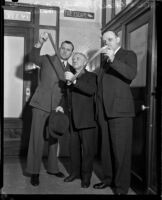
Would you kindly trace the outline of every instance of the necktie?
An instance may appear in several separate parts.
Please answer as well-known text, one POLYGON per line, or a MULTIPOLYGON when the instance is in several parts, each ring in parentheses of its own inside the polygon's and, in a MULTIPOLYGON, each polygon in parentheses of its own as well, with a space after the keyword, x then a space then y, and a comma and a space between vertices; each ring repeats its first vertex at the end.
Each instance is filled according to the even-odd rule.
POLYGON ((62 63, 65 69, 65 67, 66 67, 64 62, 62 62, 62 63))

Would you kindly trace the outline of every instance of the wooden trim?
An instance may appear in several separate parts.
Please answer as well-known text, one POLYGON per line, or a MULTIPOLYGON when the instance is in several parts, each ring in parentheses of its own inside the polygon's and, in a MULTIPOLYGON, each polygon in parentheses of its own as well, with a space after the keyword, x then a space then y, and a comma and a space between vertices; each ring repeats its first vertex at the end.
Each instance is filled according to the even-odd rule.
POLYGON ((106 0, 103 0, 102 3, 102 27, 105 26, 106 22, 106 0))
MULTIPOLYGON (((147 172, 147 183, 148 193, 153 192, 153 188, 151 188, 151 180, 152 172, 151 174, 153 163, 152 164, 153 156, 153 142, 155 141, 156 127, 156 106, 156 102, 155 95, 152 95, 155 93, 157 78, 157 52, 156 33, 156 3, 154 2, 152 3, 151 12, 150 29, 151 35, 152 41, 151 39, 150 64, 151 62, 150 75, 151 82, 150 89, 150 108, 149 123, 150 125, 148 131, 148 139, 147 143, 148 145, 147 164, 148 165, 147 172)), ((154 191, 155 193, 158 191, 154 191)))
POLYGON ((4 121, 4 129, 8 128, 12 129, 13 127, 13 129, 16 128, 22 128, 23 127, 22 120, 23 119, 11 118, 5 118, 4 121))
MULTIPOLYGON (((25 28, 26 31, 22 33, 23 36, 27 34, 28 38, 30 38, 30 42, 26 41, 24 48, 28 51, 23 53, 26 54, 24 55, 28 54, 34 45, 38 40, 39 36, 39 29, 43 29, 55 30, 56 32, 56 36, 57 48, 59 45, 59 32, 60 8, 58 7, 53 7, 38 5, 34 5, 14 3, 6 3, 6 5, 1 9, 9 8, 7 9, 14 10, 22 10, 26 11, 31 10, 32 12, 32 18, 31 22, 25 21, 21 22, 21 21, 14 20, 14 21, 9 20, 5 20, 4 23, 4 30, 15 30, 17 27, 20 31, 20 36, 21 34, 21 30, 25 28), (39 25, 39 9, 48 9, 46 10, 52 9, 56 11, 56 24, 53 26, 39 25)), ((31 112, 32 107, 29 106, 26 115, 22 115, 22 118, 5 118, 3 122, 4 140, 4 155, 18 155, 26 153, 27 151, 29 136, 30 136, 31 112)), ((26 84, 28 80, 28 75, 24 72, 23 92, 23 96, 25 97, 25 92, 26 84)), ((23 101, 23 106, 28 107, 29 100, 27 103, 24 97, 23 101)), ((33 75, 36 76, 37 74, 33 75)))
POLYGON ((30 12, 31 14, 31 21, 27 21, 15 20, 5 20, 4 18, 4 24, 10 26, 15 26, 15 24, 18 24, 20 26, 26 26, 24 27, 30 26, 34 24, 34 13, 33 15, 34 11, 34 9, 32 6, 31 8, 27 7, 23 8, 25 7, 16 6, 12 6, 12 5, 10 6, 3 6, 3 12, 4 10, 19 11, 30 12))
POLYGON ((106 30, 111 29, 116 29, 116 27, 122 26, 122 25, 127 23, 131 21, 129 20, 133 20, 136 16, 137 17, 144 12, 146 12, 149 8, 150 10, 150 6, 142 6, 142 1, 143 3, 147 0, 139 0, 141 1, 137 0, 139 1, 134 1, 129 4, 118 14, 114 17, 113 17, 111 21, 109 21, 101 30, 103 34, 106 30))
POLYGON ((58 49, 60 45, 59 42, 59 37, 60 33, 59 35, 60 27, 60 19, 59 21, 60 17, 60 8, 58 8, 58 9, 57 13, 58 11, 57 18, 57 23, 56 36, 57 37, 56 40, 56 45, 57 49, 58 49))
POLYGON ((148 23, 148 30, 147 57, 147 79, 146 81, 150 83, 147 87, 147 96, 145 97, 145 101, 150 108, 145 119, 147 120, 146 134, 145 154, 146 168, 142 185, 136 175, 132 173, 132 181, 137 190, 138 186, 146 195, 152 193, 157 194, 156 188, 158 190, 155 185, 151 185, 156 183, 156 177, 154 177, 154 183, 153 183, 152 178, 152 174, 153 156, 157 156, 153 154, 153 141, 155 141, 155 134, 158 139, 156 127, 157 123, 156 121, 157 111, 156 109, 157 105, 157 100, 155 96, 157 84, 157 54, 156 25, 156 1, 138 0, 131 3, 118 14, 109 22, 104 26, 102 28, 102 33, 108 30, 116 30, 114 31, 122 30, 122 43, 124 48, 128 47, 127 39, 128 37, 127 32, 128 34, 130 27, 132 31, 145 24, 148 23), (131 27, 131 23, 133 24, 131 27))
POLYGON ((139 181, 140 177, 137 177, 139 176, 132 171, 131 174, 131 187, 138 195, 142 194, 146 194, 146 187, 143 186, 147 185, 143 182, 139 181))

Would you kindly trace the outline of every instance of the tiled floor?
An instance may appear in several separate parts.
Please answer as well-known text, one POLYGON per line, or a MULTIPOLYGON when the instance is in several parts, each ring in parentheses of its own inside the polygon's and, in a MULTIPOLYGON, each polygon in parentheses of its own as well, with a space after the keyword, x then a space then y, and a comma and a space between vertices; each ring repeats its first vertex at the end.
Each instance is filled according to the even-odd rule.
MULTIPOLYGON (((113 195, 113 193, 110 187, 104 189, 98 190, 93 189, 93 184, 94 184, 101 181, 100 180, 96 175, 93 171, 93 173, 90 187, 86 189, 81 188, 80 183, 82 182, 78 179, 69 183, 65 183, 62 178, 58 178, 54 176, 47 174, 45 169, 46 163, 46 158, 42 163, 40 177, 40 185, 36 187, 32 186, 30 183, 30 177, 24 175, 25 163, 25 159, 20 159, 16 157, 7 157, 9 158, 4 158, 4 172, 3 183, 2 194, 7 194, 5 195, 12 194, 88 194, 95 195, 93 194, 107 195, 113 195)), ((59 165, 61 171, 67 176, 68 174, 68 158, 60 158, 59 165)), ((99 168, 99 163, 95 162, 94 165, 94 171, 99 168)), ((135 195, 135 194, 130 188, 129 191, 128 195, 135 195)), ((100 174, 99 176, 103 173, 99 170, 98 170, 98 174, 100 174)))

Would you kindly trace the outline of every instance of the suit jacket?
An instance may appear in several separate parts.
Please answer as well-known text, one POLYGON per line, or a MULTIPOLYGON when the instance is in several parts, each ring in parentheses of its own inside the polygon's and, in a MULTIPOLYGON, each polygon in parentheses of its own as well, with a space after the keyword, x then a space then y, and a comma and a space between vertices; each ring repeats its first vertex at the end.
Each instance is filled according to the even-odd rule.
POLYGON ((136 55, 133 51, 127 50, 122 49, 124 48, 120 48, 117 52, 115 56, 114 60, 112 63, 108 61, 104 63, 99 73, 98 79, 98 83, 101 89, 101 90, 97 92, 102 92, 103 102, 105 110, 106 116, 109 117, 129 117, 134 116, 134 104, 132 94, 130 89, 130 85, 131 81, 135 78, 137 71, 137 59, 136 55))
POLYGON ((64 72, 62 69, 61 64, 57 56, 48 56, 46 55, 40 56, 40 48, 33 48, 29 58, 30 58, 30 62, 32 62, 39 66, 41 68, 40 73, 40 81, 38 86, 30 102, 30 105, 36 108, 49 112, 57 107, 60 102, 62 96, 62 92, 61 85, 56 72, 57 71, 60 75, 61 81, 65 81, 64 78, 64 72), (55 72, 52 66, 52 63, 55 67, 56 70, 55 72))
POLYGON ((66 98, 66 102, 64 100, 64 107, 68 108, 68 111, 69 109, 72 116, 72 119, 74 123, 75 128, 79 129, 95 127, 96 126, 95 115, 95 96, 97 84, 97 76, 95 73, 89 72, 86 69, 82 75, 77 78, 77 80, 76 84, 69 85, 67 89, 68 91, 67 96, 68 94, 68 102, 66 98))

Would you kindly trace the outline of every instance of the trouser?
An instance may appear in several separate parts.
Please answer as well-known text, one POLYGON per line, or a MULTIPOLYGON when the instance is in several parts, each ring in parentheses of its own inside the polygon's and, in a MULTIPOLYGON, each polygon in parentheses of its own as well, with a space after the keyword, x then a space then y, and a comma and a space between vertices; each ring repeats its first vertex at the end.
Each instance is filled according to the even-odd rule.
POLYGON ((81 175, 82 179, 89 181, 91 177, 93 168, 94 152, 95 154, 94 146, 95 138, 94 136, 95 132, 95 128, 88 128, 90 129, 75 130, 73 129, 70 134, 70 148, 71 166, 71 170, 72 170, 71 174, 76 175, 81 175))
MULTIPOLYGON (((26 171, 29 173, 34 174, 38 174, 40 171, 42 158, 43 154, 44 141, 44 131, 46 122, 49 115, 49 113, 38 109, 37 108, 33 108, 32 113, 33 114, 32 119, 31 130, 29 143, 27 159, 27 166, 26 171)), ((59 171, 58 168, 57 149, 58 144, 58 140, 57 139, 49 138, 48 147, 48 158, 47 171, 52 173, 56 173, 59 171)))
POLYGON ((101 128, 102 136, 102 143, 101 148, 102 148, 101 152, 103 172, 104 172, 104 177, 103 182, 110 184, 113 183, 117 192, 122 192, 127 193, 130 185, 131 163, 131 159, 132 137, 132 118, 130 117, 116 118, 106 118, 104 112, 103 107, 104 106, 100 105, 99 114, 99 123, 101 128))

